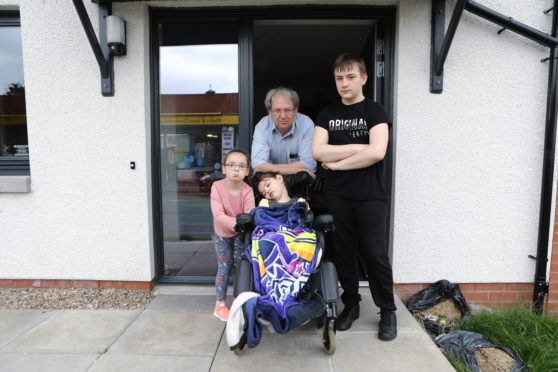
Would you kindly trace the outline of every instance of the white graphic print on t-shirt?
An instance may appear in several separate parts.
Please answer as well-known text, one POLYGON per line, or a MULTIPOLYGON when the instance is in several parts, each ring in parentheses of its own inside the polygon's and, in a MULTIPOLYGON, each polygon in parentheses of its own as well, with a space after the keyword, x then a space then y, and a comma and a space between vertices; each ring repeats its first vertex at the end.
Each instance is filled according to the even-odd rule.
POLYGON ((333 119, 329 121, 329 132, 342 131, 346 131, 349 136, 356 138, 368 136, 367 123, 365 119, 361 118, 360 119, 354 118, 356 119, 348 119, 344 120, 340 119, 333 119))

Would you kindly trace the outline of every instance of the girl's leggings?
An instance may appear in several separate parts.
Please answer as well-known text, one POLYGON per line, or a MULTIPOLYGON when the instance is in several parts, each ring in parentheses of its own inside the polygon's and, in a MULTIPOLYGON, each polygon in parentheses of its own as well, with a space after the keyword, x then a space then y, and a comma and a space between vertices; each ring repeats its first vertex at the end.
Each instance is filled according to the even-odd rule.
POLYGON ((234 270, 232 269, 238 267, 244 249, 242 246, 240 238, 236 237, 227 238, 215 235, 215 245, 218 267, 215 281, 217 301, 224 301, 226 297, 228 285, 228 279, 231 273, 234 275, 234 270))

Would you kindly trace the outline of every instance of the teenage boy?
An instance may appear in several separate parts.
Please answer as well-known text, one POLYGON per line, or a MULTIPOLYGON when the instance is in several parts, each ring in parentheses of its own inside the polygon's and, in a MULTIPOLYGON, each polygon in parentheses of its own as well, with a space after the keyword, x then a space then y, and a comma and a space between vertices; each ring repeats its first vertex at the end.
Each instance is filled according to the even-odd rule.
POLYGON ((334 216, 336 230, 333 236, 333 260, 336 266, 343 293, 341 297, 344 307, 335 322, 336 329, 340 331, 348 330, 359 316, 359 303, 361 299, 359 294, 358 259, 362 258, 368 278, 370 291, 375 304, 380 310, 379 339, 386 341, 392 340, 397 336, 396 307, 394 303, 392 269, 388 254, 386 231, 388 212, 387 195, 384 184, 384 158, 388 145, 390 122, 385 109, 379 104, 364 96, 363 87, 367 80, 366 67, 362 59, 349 54, 342 54, 335 61, 333 70, 336 85, 341 101, 323 109, 317 117, 312 146, 313 157, 329 170, 325 187, 325 193, 329 212, 334 216))

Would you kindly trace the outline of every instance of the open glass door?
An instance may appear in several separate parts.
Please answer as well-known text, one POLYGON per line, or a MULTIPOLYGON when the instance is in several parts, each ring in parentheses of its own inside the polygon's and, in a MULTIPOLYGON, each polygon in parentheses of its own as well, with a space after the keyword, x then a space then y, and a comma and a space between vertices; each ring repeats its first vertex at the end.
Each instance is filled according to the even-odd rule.
POLYGON ((223 155, 238 144, 239 105, 238 100, 238 49, 236 25, 218 24, 190 24, 186 25, 167 25, 162 28, 162 40, 159 50, 160 112, 159 128, 160 138, 160 177, 161 181, 164 276, 195 277, 210 277, 215 275, 217 266, 213 240, 213 229, 209 198, 212 182, 222 178, 221 167, 223 155))

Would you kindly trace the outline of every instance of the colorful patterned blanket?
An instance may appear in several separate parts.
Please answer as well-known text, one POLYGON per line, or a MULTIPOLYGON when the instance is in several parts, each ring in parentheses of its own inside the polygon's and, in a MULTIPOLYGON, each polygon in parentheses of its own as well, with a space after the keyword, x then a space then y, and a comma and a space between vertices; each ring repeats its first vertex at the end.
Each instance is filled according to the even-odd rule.
POLYGON ((255 289, 262 296, 258 299, 259 303, 272 305, 281 318, 285 318, 288 305, 296 300, 297 296, 308 280, 311 273, 317 266, 321 257, 321 249, 317 243, 315 232, 304 225, 304 218, 308 205, 303 199, 299 199, 295 204, 270 208, 266 207, 257 207, 253 212, 256 227, 252 234, 252 243, 247 252, 251 259, 253 265, 255 289))

